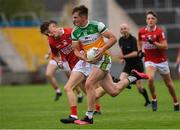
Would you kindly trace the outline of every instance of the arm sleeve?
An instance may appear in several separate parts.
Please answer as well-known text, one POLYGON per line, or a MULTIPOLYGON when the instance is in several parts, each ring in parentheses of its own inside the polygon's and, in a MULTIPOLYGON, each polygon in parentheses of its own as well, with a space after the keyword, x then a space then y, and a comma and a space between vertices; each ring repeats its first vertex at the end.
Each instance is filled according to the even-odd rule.
POLYGON ((74 34, 74 32, 71 33, 71 38, 73 42, 77 42, 78 40, 78 39, 74 34))
POLYGON ((105 32, 107 29, 104 23, 100 22, 98 24, 98 31, 101 33, 105 32))
POLYGON ((118 44, 121 49, 122 44, 121 43, 121 38, 119 38, 118 44))
POLYGON ((140 30, 138 33, 138 37, 139 41, 142 41, 141 36, 140 30))
POLYGON ((135 37, 133 37, 132 43, 132 47, 133 51, 137 51, 138 50, 137 47, 137 41, 135 37))
POLYGON ((50 47, 50 48, 53 55, 56 56, 58 55, 58 49, 54 48, 51 44, 50 47))
POLYGON ((165 34, 163 30, 161 29, 160 28, 159 35, 159 41, 161 41, 166 40, 165 34))

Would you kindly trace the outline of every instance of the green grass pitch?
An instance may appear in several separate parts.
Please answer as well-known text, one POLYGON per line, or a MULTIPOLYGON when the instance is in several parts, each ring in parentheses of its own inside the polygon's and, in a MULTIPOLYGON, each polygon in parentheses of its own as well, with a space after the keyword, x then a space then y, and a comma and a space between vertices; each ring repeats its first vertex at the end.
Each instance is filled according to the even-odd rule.
MULTIPOLYGON (((144 101, 143 97, 139 94, 135 86, 131 90, 125 89, 121 94, 114 98, 107 95, 100 100, 102 109, 102 115, 94 117, 94 125, 79 126, 75 124, 63 124, 59 122, 60 117, 65 117, 69 115, 69 105, 65 94, 63 91, 63 95, 57 103, 53 101, 54 96, 54 92, 50 85, 35 85, 13 86, 0 86, 0 129, 156 129, 176 129, 180 128, 180 112, 174 112, 173 109, 172 99, 171 99, 167 89, 163 83, 157 80, 156 84, 156 88, 158 96, 158 111, 154 112, 149 108, 143 107, 144 101)), ((86 110, 86 99, 84 102, 78 105, 78 109, 79 117, 82 118, 86 110)), ((180 81, 174 81, 176 86, 177 94, 180 101, 180 81)))

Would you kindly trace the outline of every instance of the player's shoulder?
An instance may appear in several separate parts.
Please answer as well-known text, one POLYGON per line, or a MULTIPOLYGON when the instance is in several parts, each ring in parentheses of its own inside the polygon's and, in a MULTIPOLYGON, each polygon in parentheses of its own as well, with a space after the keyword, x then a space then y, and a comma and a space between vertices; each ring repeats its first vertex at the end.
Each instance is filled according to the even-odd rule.
POLYGON ((137 38, 133 35, 131 34, 128 36, 132 39, 136 39, 137 38))
POLYGON ((55 40, 53 37, 49 36, 48 35, 48 40, 49 44, 54 44, 55 40))
POLYGON ((139 29, 139 33, 140 31, 141 33, 146 31, 146 27, 142 27, 139 29))
POLYGON ((118 41, 118 42, 121 47, 123 40, 123 38, 121 36, 118 41))
POLYGON ((100 26, 104 26, 106 25, 102 22, 94 20, 90 20, 92 21, 89 21, 89 25, 100 26))
POLYGON ((76 26, 74 26, 73 30, 72 28, 72 33, 73 33, 80 29, 80 27, 76 26))
POLYGON ((89 20, 89 24, 97 25, 101 22, 95 20, 91 20, 90 22, 89 20))
POLYGON ((54 40, 53 39, 53 37, 49 36, 46 38, 50 41, 54 40))
POLYGON ((82 31, 80 27, 76 26, 75 25, 71 33, 72 42, 73 41, 77 41, 77 40, 80 35, 81 30, 82 31))
POLYGON ((122 37, 123 36, 119 37, 119 42, 121 42, 125 39, 122 37))
POLYGON ((164 32, 164 31, 161 27, 157 26, 156 29, 156 31, 160 32, 164 32))
POLYGON ((64 28, 64 32, 66 33, 70 33, 70 35, 73 29, 69 27, 68 28, 64 28))

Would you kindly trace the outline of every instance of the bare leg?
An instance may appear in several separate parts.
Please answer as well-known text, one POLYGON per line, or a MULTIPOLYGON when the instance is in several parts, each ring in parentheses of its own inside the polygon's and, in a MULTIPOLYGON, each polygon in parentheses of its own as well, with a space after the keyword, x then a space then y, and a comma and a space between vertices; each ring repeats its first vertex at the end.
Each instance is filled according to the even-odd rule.
POLYGON ((46 70, 46 76, 48 79, 48 80, 51 84, 54 89, 55 90, 60 89, 60 88, 57 81, 56 82, 55 73, 57 69, 57 66, 52 64, 48 64, 46 70))
POLYGON ((95 90, 94 86, 96 86, 97 82, 102 79, 102 81, 100 81, 100 84, 106 92, 112 96, 117 96, 128 84, 129 86, 129 82, 128 79, 125 79, 115 84, 113 82, 111 76, 108 72, 105 72, 99 69, 94 67, 91 74, 88 78, 86 82, 87 97, 88 101, 88 109, 89 111, 93 111, 93 107, 95 103, 95 90))
POLYGON ((175 87, 171 78, 170 73, 166 74, 161 74, 162 77, 168 89, 170 94, 173 99, 174 104, 175 103, 178 103, 176 94, 175 89, 175 87))
POLYGON ((70 78, 69 79, 64 88, 68 98, 70 105, 71 106, 76 106, 77 105, 76 101, 76 97, 73 91, 73 88, 76 86, 85 79, 85 77, 82 73, 76 72, 71 72, 70 78))
POLYGON ((97 100, 102 97, 102 96, 106 94, 106 93, 102 87, 98 87, 96 90, 96 100, 97 100))
POLYGON ((148 66, 147 68, 146 66, 146 72, 149 76, 148 83, 149 89, 153 100, 156 100, 156 95, 154 83, 154 77, 156 70, 156 68, 152 66, 148 66))
POLYGON ((124 90, 125 87, 129 85, 129 80, 127 78, 122 80, 117 83, 113 83, 111 76, 109 73, 107 73, 100 83, 101 83, 101 85, 106 92, 113 97, 118 95, 122 90, 124 90))

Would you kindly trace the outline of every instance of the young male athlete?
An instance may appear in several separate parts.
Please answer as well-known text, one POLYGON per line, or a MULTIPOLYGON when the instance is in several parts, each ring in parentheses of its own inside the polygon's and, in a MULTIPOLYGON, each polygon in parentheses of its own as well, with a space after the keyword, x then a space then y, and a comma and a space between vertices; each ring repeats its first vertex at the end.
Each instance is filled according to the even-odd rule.
MULTIPOLYGON (((71 33, 72 29, 70 28, 60 28, 58 27, 56 22, 52 21, 48 21, 50 22, 43 22, 40 28, 41 29, 41 33, 47 36, 48 36, 49 43, 50 45, 51 51, 53 54, 53 58, 57 65, 62 69, 65 67, 63 62, 61 61, 67 61, 69 66, 72 71, 70 76, 64 88, 68 98, 69 99, 71 115, 67 118, 61 119, 61 122, 66 123, 73 123, 73 120, 77 119, 77 104, 76 97, 73 90, 85 80, 91 70, 91 65, 88 63, 84 61, 78 59, 75 55, 73 49, 72 51, 71 43, 72 45, 71 37, 71 33), (75 77, 76 79, 72 78, 75 77)), ((100 110, 100 106, 98 102, 96 105, 96 111, 99 112, 100 110)), ((81 88, 83 89, 84 88, 81 84, 81 88)))
POLYGON ((109 72, 111 67, 111 59, 107 51, 113 44, 117 41, 113 33, 107 29, 105 25, 101 22, 91 21, 88 20, 88 8, 83 5, 77 7, 75 7, 72 12, 73 22, 76 27, 74 29, 72 33, 73 46, 76 56, 83 60, 83 61, 87 61, 86 54, 87 50, 91 48, 92 47, 97 47, 98 49, 96 60, 89 62, 93 64, 93 67, 90 74, 87 78, 85 85, 87 94, 88 109, 86 113, 85 112, 85 117, 81 120, 76 120, 75 123, 80 124, 92 124, 93 122, 93 110, 95 102, 96 97, 95 94, 95 85, 96 87, 99 82, 103 88, 106 92, 112 96, 116 96, 127 86, 131 83, 137 80, 144 78, 145 79, 149 77, 146 74, 137 72, 138 71, 132 71, 132 72, 129 77, 115 84, 113 82, 111 76, 109 72), (82 47, 85 52, 85 54, 80 53, 80 48, 82 47), (105 43, 103 39, 103 37, 109 38, 105 45, 105 43))
POLYGON ((152 109, 153 111, 157 111, 157 97, 155 89, 154 80, 155 72, 158 71, 163 79, 164 82, 168 89, 169 93, 171 96, 173 100, 173 103, 174 111, 179 111, 179 105, 178 100, 176 94, 175 87, 171 78, 170 73, 169 67, 166 54, 166 50, 168 49, 168 46, 166 38, 164 32, 161 28, 157 26, 157 16, 156 12, 152 11, 148 11, 146 14, 146 21, 147 25, 139 30, 138 39, 139 50, 142 50, 143 48, 145 55, 145 64, 146 72, 149 76, 148 85, 151 93, 152 99, 152 109))
MULTIPOLYGON (((46 68, 46 77, 47 77, 49 81, 56 93, 54 100, 55 101, 59 100, 59 99, 62 95, 62 93, 59 85, 56 79, 55 74, 57 70, 63 71, 65 74, 67 78, 69 78, 71 69, 70 69, 69 65, 67 61, 62 61, 62 63, 61 63, 63 67, 64 68, 60 68, 60 67, 57 62, 57 61, 54 60, 53 55, 50 50, 45 56, 46 59, 49 60, 48 64, 46 68)), ((83 96, 81 91, 79 87, 76 87, 75 90, 77 94, 77 98, 79 104, 80 103, 83 101, 83 96)))

